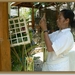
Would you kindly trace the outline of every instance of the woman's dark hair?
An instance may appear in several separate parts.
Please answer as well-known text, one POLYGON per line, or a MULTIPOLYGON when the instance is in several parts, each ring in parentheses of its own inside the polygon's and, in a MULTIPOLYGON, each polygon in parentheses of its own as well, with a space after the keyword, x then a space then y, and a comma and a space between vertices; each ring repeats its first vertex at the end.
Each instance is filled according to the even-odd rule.
POLYGON ((69 18, 70 22, 69 20, 69 23, 71 27, 75 27, 75 25, 74 14, 72 10, 67 9, 64 9, 60 11, 62 12, 65 19, 69 18))

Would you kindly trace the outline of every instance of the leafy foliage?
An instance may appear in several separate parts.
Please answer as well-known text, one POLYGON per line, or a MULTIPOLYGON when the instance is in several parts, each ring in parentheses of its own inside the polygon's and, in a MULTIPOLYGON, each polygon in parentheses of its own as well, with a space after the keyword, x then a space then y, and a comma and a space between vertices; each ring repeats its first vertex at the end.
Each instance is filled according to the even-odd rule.
POLYGON ((31 46, 31 44, 27 44, 26 46, 22 45, 13 47, 11 47, 11 56, 12 60, 11 58, 12 63, 11 61, 12 65, 12 71, 24 71, 25 66, 26 68, 25 63, 25 57, 29 56, 33 56, 29 53, 36 47, 37 47, 37 45, 31 46))

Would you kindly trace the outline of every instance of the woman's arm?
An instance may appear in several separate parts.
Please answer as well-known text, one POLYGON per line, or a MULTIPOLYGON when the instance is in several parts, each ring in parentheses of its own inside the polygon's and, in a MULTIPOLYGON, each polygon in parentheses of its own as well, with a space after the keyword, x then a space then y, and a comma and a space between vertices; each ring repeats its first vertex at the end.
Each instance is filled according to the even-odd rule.
POLYGON ((54 51, 52 47, 52 43, 49 38, 48 33, 49 32, 45 32, 44 34, 44 38, 46 45, 47 49, 49 52, 54 51))
MULTIPOLYGON (((49 32, 44 32, 44 38, 46 45, 47 49, 49 52, 54 51, 52 47, 52 44, 49 38, 48 33, 49 32)), ((40 27, 41 27, 43 31, 47 30, 46 20, 45 17, 45 13, 43 17, 40 21, 40 27)))

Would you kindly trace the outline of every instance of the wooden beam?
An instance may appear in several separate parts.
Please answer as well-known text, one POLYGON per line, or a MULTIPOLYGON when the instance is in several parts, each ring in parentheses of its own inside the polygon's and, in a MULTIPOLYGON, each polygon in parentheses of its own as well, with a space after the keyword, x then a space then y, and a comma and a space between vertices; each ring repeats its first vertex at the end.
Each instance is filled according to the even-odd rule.
POLYGON ((32 6, 35 4, 32 2, 16 2, 14 3, 10 6, 14 6, 25 7, 30 8, 35 7, 33 8, 38 8, 39 4, 38 6, 32 6))
POLYGON ((27 7, 32 8, 33 5, 32 2, 16 2, 11 5, 12 6, 16 6, 23 7, 27 7))
POLYGON ((11 71, 11 61, 10 48, 9 38, 8 25, 8 3, 6 2, 0 2, 0 71, 11 71))
POLYGON ((12 6, 17 6, 23 2, 16 2, 11 5, 12 6))

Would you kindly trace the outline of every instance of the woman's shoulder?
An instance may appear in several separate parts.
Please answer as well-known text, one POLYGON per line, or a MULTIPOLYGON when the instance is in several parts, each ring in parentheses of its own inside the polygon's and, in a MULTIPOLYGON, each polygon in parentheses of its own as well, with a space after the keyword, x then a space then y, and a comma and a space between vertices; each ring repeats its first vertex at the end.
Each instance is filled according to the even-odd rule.
POLYGON ((50 34, 54 34, 58 33, 59 30, 55 31, 49 34, 52 35, 50 34))
POLYGON ((58 31, 59 30, 55 31, 49 34, 50 37, 57 35, 58 31))

